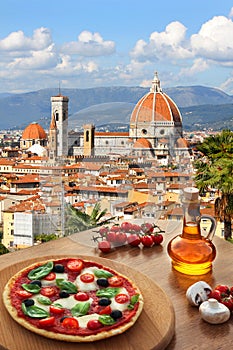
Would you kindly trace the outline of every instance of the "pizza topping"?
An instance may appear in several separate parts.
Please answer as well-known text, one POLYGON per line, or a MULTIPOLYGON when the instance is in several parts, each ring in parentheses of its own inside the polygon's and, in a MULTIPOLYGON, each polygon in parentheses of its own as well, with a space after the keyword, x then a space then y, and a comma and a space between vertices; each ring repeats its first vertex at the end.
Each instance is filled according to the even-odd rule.
POLYGON ((89 273, 85 273, 80 276, 80 280, 85 283, 91 283, 93 282, 95 278, 93 274, 89 273))
POLYGON ((67 298, 71 295, 69 293, 65 291, 61 291, 59 294, 59 297, 62 298, 67 298))
POLYGON ((57 291, 56 287, 52 287, 53 286, 49 287, 42 287, 40 291, 40 294, 44 295, 42 296, 50 297, 54 296, 57 292, 57 291))
POLYGON ((83 268, 83 261, 80 259, 72 259, 68 261, 67 266, 68 269, 74 272, 78 272, 82 270, 83 268))
POLYGON ((78 329, 79 327, 79 323, 77 319, 73 317, 67 317, 63 319, 62 324, 65 328, 74 329, 78 329))
POLYGON ((95 276, 98 278, 109 278, 113 276, 114 275, 110 272, 105 270, 100 269, 96 269, 94 272, 95 276))
POLYGON ((102 323, 98 320, 92 319, 94 320, 89 320, 87 324, 87 328, 91 330, 95 330, 100 328, 102 327, 102 323))
POLYGON ((51 272, 46 276, 43 278, 47 281, 51 281, 55 279, 56 279, 56 273, 55 272, 51 272))
POLYGON ((29 306, 28 307, 24 304, 26 303, 22 303, 22 305, 21 305, 23 313, 27 316, 34 318, 45 318, 49 316, 49 313, 45 310, 44 309, 39 307, 35 305, 29 306))
POLYGON ((65 309, 64 311, 64 307, 63 309, 62 306, 59 305, 58 307, 58 304, 53 304, 55 305, 51 305, 49 310, 50 310, 51 313, 55 314, 59 314, 59 315, 63 313, 64 313, 65 309))
POLYGON ((32 270, 28 273, 28 278, 31 280, 37 280, 42 278, 49 274, 52 271, 53 267, 53 263, 54 262, 50 261, 45 264, 38 267, 32 270))
POLYGON ((49 317, 39 320, 39 325, 42 327, 48 327, 54 325, 55 321, 55 317, 54 316, 50 316, 52 317, 49 317))
POLYGON ((118 287, 123 285, 123 278, 119 276, 113 275, 115 276, 111 276, 113 277, 108 278, 108 282, 110 286, 114 287, 118 287))
POLYGON ((130 300, 130 302, 128 306, 128 309, 133 309, 135 304, 138 302, 139 298, 139 294, 136 294, 132 296, 130 300))
POLYGON ((22 288, 31 293, 35 294, 40 292, 41 288, 41 287, 36 284, 22 284, 22 288))
POLYGON ((97 296, 99 297, 112 298, 119 293, 120 289, 118 288, 106 288, 104 289, 99 289, 96 293, 97 296))
POLYGON ((64 271, 64 265, 60 264, 55 264, 53 268, 53 271, 59 273, 63 273, 64 271))
POLYGON ((104 287, 108 287, 109 285, 109 283, 107 279, 105 278, 98 278, 97 281, 96 281, 99 286, 104 287))
POLYGON ((117 321, 114 319, 109 315, 101 315, 98 320, 104 325, 112 325, 117 321))
POLYGON ((25 290, 19 290, 15 292, 17 293, 16 294, 21 298, 29 298, 34 294, 29 292, 28 292, 25 290))
POLYGON ((83 303, 79 303, 74 306, 71 310, 72 315, 77 317, 86 315, 88 312, 90 308, 90 303, 88 302, 81 302, 83 303))
POLYGON ((63 279, 56 279, 56 283, 58 287, 64 291, 66 291, 68 293, 77 293, 77 288, 74 283, 71 282, 63 279))
POLYGON ((26 307, 28 307, 34 305, 35 303, 33 299, 25 299, 23 302, 26 307))
POLYGON ((49 298, 42 295, 43 296, 39 296, 35 299, 39 302, 38 303, 45 305, 49 305, 53 303, 52 302, 49 298))
POLYGON ((84 292, 78 292, 78 293, 74 295, 74 298, 78 301, 87 301, 89 298, 88 294, 84 292))
POLYGON ((106 306, 111 304, 111 300, 108 298, 101 298, 98 302, 99 305, 102 306, 106 306))
POLYGON ((110 315, 114 320, 116 320, 122 317, 123 316, 122 311, 118 310, 113 310, 110 315))
POLYGON ((129 299, 128 295, 124 294, 119 294, 115 296, 115 301, 120 304, 124 304, 128 302, 129 300, 129 299))
POLYGON ((31 284, 35 284, 39 286, 40 288, 42 286, 42 282, 39 280, 34 280, 29 283, 31 284))
POLYGON ((110 315, 112 311, 111 307, 109 305, 107 306, 103 309, 100 311, 99 310, 99 315, 110 315))

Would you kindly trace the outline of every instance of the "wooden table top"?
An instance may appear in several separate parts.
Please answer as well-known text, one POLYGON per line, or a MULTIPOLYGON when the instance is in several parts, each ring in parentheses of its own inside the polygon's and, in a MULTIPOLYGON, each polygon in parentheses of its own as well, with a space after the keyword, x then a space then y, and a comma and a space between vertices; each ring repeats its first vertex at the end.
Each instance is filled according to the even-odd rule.
MULTIPOLYGON (((171 230, 164 234, 164 240, 161 246, 154 246, 151 248, 135 248, 126 246, 118 247, 108 254, 104 254, 98 251, 95 244, 92 240, 93 233, 89 231, 78 233, 70 236, 12 253, 7 254, 0 257, 1 286, 1 292, 8 278, 12 275, 13 267, 16 263, 24 267, 29 260, 37 259, 41 257, 48 256, 80 255, 106 258, 114 262, 114 267, 118 263, 123 264, 139 272, 148 277, 165 292, 173 305, 175 313, 175 328, 174 335, 166 349, 171 350, 200 350, 204 349, 219 350, 229 349, 233 348, 233 329, 232 318, 227 322, 221 325, 211 325, 205 322, 201 319, 197 308, 189 305, 185 294, 188 287, 194 283, 201 280, 206 281, 212 288, 217 284, 226 284, 233 287, 232 269, 233 245, 215 236, 213 241, 217 250, 217 255, 213 265, 213 272, 200 276, 190 276, 184 275, 172 269, 170 259, 167 253, 167 245, 171 238, 176 234, 171 230)), ((23 349, 21 342, 21 338, 22 332, 28 331, 18 325, 16 334, 12 334, 12 338, 7 340, 4 334, 4 330, 10 328, 10 317, 6 311, 1 300, 0 349, 19 350, 23 349)), ((113 339, 110 347, 103 342, 96 347, 94 343, 91 347, 86 344, 82 344, 82 349, 88 349, 111 350, 116 349, 113 339)), ((43 345, 39 350, 50 349, 49 345, 43 340, 43 345)), ((72 343, 66 348, 71 350, 78 348, 77 344, 72 343)), ((152 349, 145 344, 140 346, 140 350, 147 350, 152 349)), ((125 346, 123 350, 133 349, 135 348, 125 346)), ((145 289, 141 293, 148 293, 145 289)))

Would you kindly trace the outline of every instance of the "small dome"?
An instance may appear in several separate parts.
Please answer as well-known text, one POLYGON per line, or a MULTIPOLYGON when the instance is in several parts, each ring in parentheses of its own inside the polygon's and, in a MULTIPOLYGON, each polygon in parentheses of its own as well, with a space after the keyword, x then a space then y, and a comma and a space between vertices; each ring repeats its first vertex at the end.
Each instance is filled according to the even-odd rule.
POLYGON ((148 140, 144 138, 141 138, 139 139, 135 142, 133 147, 136 148, 152 148, 152 144, 148 140))
POLYGON ((35 144, 31 146, 27 151, 33 153, 33 154, 37 154, 39 156, 44 156, 48 153, 47 152, 45 148, 38 144, 35 144))
POLYGON ((23 132, 22 137, 23 140, 32 140, 47 139, 47 136, 45 131, 39 124, 35 122, 28 125, 23 132))
POLYGON ((181 123, 182 121, 181 115, 178 108, 174 102, 169 96, 162 92, 162 90, 160 87, 160 82, 158 78, 157 72, 156 72, 150 91, 139 100, 134 109, 132 113, 130 122, 131 124, 140 123, 169 122, 181 123))

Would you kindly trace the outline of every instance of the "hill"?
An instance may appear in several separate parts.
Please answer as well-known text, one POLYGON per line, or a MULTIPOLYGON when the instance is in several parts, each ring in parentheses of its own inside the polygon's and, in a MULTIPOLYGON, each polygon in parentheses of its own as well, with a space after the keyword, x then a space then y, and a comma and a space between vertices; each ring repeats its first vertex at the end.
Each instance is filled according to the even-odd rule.
MULTIPOLYGON (((103 124, 116 123, 128 124, 131 112, 138 101, 150 89, 139 87, 97 87, 99 88, 81 89, 63 89, 62 94, 69 97, 69 128, 81 127, 84 123, 91 122, 98 126, 103 124)), ((192 86, 188 87, 179 87, 169 88, 163 91, 173 99, 180 109, 183 116, 184 127, 191 128, 199 124, 203 125, 210 122, 212 126, 221 127, 226 120, 226 125, 232 125, 233 109, 233 97, 220 90, 214 88, 199 86, 192 86)), ((43 90, 20 94, 0 94, 0 129, 15 128, 22 129, 26 127, 30 122, 37 121, 45 128, 49 127, 51 110, 50 97, 58 94, 58 89, 41 89, 43 90)))

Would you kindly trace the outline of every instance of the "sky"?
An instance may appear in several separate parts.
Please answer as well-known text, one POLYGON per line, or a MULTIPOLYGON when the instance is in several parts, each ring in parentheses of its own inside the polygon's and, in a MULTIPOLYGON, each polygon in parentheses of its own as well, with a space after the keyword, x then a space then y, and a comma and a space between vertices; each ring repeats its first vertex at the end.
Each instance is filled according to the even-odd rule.
POLYGON ((199 85, 218 88, 233 96, 233 0, 168 0, 164 1, 150 0, 145 1, 131 0, 9 0, 1 2, 0 21, 0 93, 6 92, 19 93, 39 90, 46 88, 89 88, 105 86, 135 86, 150 87, 156 70, 158 73, 162 88, 199 85))

